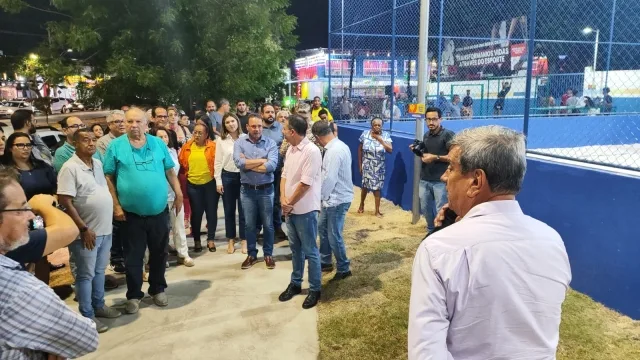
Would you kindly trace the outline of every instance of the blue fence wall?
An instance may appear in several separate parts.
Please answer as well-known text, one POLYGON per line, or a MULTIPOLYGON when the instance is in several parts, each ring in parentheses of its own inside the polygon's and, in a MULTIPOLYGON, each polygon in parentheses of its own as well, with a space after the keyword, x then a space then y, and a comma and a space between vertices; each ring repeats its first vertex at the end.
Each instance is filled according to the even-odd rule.
MULTIPOLYGON (((638 207, 640 203, 640 178, 622 176, 600 171, 529 159, 523 190, 518 197, 524 212, 554 227, 564 239, 570 259, 573 276, 572 287, 590 296, 609 307, 640 320, 640 235, 635 225, 639 214, 638 207)), ((386 181, 381 195, 406 210, 411 210, 412 196, 413 156, 408 147, 412 140, 408 137, 393 135, 393 153, 386 156, 386 181)), ((352 149, 354 184, 360 187, 361 183, 357 160, 358 138, 364 129, 345 125, 339 128, 339 137, 352 149)), ((453 121, 447 123, 460 124, 454 131, 463 129, 462 121, 453 121)), ((608 118, 596 117, 592 121, 608 121, 608 118)), ((561 118, 571 125, 575 118, 561 118)), ((557 127, 548 131, 559 132, 557 127)), ((407 215, 407 222, 411 222, 411 216, 407 215)), ((492 119, 491 124, 501 123, 492 119)), ((593 134, 599 131, 593 128, 593 134)), ((360 200, 357 194, 355 200, 360 200)))
MULTIPOLYGON (((537 117, 530 118, 528 138, 528 147, 532 149, 547 148, 563 148, 596 145, 619 145, 640 143, 640 131, 637 124, 639 115, 616 115, 614 116, 571 116, 537 117)), ((442 126, 455 132, 468 128, 472 128, 489 125, 501 125, 519 131, 523 131, 523 118, 508 118, 506 119, 459 120, 445 120, 442 126)), ((410 133, 415 133, 415 123, 411 121, 394 121, 392 130, 410 133)), ((384 125, 387 130, 391 126, 388 120, 384 125)), ((366 122, 362 126, 370 127, 366 122)))

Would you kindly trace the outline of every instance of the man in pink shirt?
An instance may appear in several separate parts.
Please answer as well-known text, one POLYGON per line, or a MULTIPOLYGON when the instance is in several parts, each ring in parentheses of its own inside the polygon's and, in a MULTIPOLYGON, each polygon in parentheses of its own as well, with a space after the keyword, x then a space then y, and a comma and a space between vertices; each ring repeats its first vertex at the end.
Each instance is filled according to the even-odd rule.
POLYGON ((306 138, 308 123, 302 116, 294 115, 286 120, 283 127, 283 134, 290 146, 286 154, 284 167, 282 173, 280 188, 282 211, 286 218, 290 248, 292 252, 292 261, 293 269, 290 283, 285 291, 279 296, 279 300, 283 302, 292 299, 295 295, 300 294, 304 268, 305 255, 309 262, 308 267, 310 288, 309 293, 302 306, 305 310, 314 307, 321 298, 321 268, 319 252, 316 242, 318 227, 318 216, 321 206, 321 176, 322 158, 318 147, 306 138))

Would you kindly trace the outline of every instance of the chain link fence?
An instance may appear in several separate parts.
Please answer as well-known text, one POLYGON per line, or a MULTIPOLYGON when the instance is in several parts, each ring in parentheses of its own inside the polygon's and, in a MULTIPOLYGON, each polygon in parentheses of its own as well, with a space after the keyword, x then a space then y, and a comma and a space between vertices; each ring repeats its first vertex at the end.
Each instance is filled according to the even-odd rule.
POLYGON ((430 0, 427 78, 427 99, 417 99, 420 0, 330 0, 329 46, 325 72, 331 109, 340 119, 363 120, 379 115, 388 120, 385 125, 393 132, 414 135, 414 119, 409 112, 409 104, 422 103, 439 107, 447 120, 461 121, 457 124, 449 123, 452 128, 490 124, 501 124, 527 133, 529 152, 640 171, 640 24, 637 20, 640 2, 625 0, 536 0, 524 1, 474 0, 430 0), (536 36, 531 40, 529 34, 533 29, 536 36), (529 56, 533 60, 529 71, 529 56))

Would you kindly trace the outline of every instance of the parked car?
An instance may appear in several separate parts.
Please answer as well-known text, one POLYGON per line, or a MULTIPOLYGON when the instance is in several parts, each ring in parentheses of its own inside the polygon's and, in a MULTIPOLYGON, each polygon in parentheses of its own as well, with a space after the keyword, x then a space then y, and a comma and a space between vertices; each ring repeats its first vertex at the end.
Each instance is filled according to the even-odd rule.
POLYGON ((58 113, 62 114, 66 112, 65 110, 68 108, 69 104, 68 100, 63 98, 51 98, 50 113, 51 114, 58 113))
POLYGON ((47 146, 48 146, 51 151, 51 154, 54 155, 57 148, 62 145, 66 137, 64 133, 52 127, 38 127, 36 132, 47 146))
POLYGON ((25 109, 35 111, 35 109, 30 102, 25 101, 21 100, 15 100, 7 101, 4 105, 0 106, 0 118, 10 118, 15 111, 19 109, 25 109))
POLYGON ((68 101, 68 105, 64 107, 64 112, 69 113, 75 111, 85 111, 85 106, 81 103, 75 100, 71 99, 65 99, 68 101))

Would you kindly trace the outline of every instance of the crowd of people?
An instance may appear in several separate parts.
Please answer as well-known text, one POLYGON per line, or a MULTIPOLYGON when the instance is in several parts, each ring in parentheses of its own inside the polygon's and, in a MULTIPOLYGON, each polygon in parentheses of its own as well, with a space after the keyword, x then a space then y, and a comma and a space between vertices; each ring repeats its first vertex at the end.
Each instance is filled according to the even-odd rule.
POLYGON ((321 298, 321 273, 334 271, 333 256, 337 262, 336 282, 352 275, 342 235, 346 213, 353 199, 350 149, 337 138, 337 129, 328 111, 317 101, 310 105, 301 102, 293 109, 278 109, 271 103, 262 104, 256 113, 249 113, 245 101, 237 101, 235 111, 231 111, 229 101, 222 99, 217 103, 207 100, 204 112, 192 121, 175 108, 158 106, 148 109, 131 105, 111 111, 106 119, 107 129, 95 123, 89 129, 79 117, 69 116, 59 122, 66 137, 53 154, 36 134, 34 113, 19 109, 10 118, 16 132, 0 140, 0 214, 15 216, 6 232, 0 227, 0 353, 19 358, 36 358, 43 354, 65 358, 80 356, 94 350, 98 341, 97 334, 109 329, 99 318, 117 318, 123 313, 105 304, 105 291, 118 286, 112 276, 104 275, 109 265, 114 272, 125 274, 127 290, 124 314, 137 313, 144 297, 143 282, 149 282, 147 293, 158 307, 168 306, 166 271, 169 253, 176 253, 179 265, 196 266, 188 252, 203 252, 202 236, 209 252, 216 252, 218 202, 223 200, 227 254, 235 253, 237 242, 246 258, 238 267, 248 269, 259 263, 257 242, 261 232, 264 264, 268 270, 276 267, 273 251, 276 240, 289 240, 293 266, 290 282, 278 299, 285 302, 300 293, 306 259, 308 263, 309 292, 301 307, 313 308, 321 298), (69 260, 80 316, 68 308, 47 285, 48 277, 33 277, 27 270, 30 264, 46 262, 47 255, 62 247, 69 247, 69 260), (190 231, 195 246, 189 250, 186 238, 190 231), (202 218, 206 215, 206 235, 202 233, 202 218), (66 326, 51 326, 54 318, 66 326))
MULTIPOLYGON (((10 118, 16 132, 0 143, 0 304, 0 358, 75 358, 96 350, 100 333, 109 329, 99 318, 117 318, 124 314, 105 304, 105 290, 113 287, 105 273, 108 265, 126 276, 125 314, 136 314, 145 295, 142 283, 149 282, 147 292, 156 306, 168 306, 166 270, 168 253, 174 251, 183 266, 195 266, 187 245, 187 229, 194 238, 194 252, 202 252, 202 217, 207 215, 206 248, 215 253, 218 203, 223 199, 227 253, 234 254, 238 240, 246 259, 238 266, 246 271, 259 263, 257 242, 262 232, 262 260, 268 270, 277 267, 273 252, 276 238, 288 238, 293 268, 289 282, 278 298, 284 303, 300 293, 307 261, 309 291, 302 305, 305 310, 316 306, 322 295, 322 272, 333 272, 336 257, 336 273, 331 281, 340 281, 352 275, 343 236, 346 214, 354 198, 351 149, 338 138, 337 128, 320 102, 298 104, 291 111, 266 103, 253 113, 239 100, 234 113, 224 98, 217 103, 210 101, 192 124, 177 108, 127 106, 109 113, 107 130, 95 125, 88 129, 78 117, 69 116, 60 122, 66 138, 53 155, 35 132, 33 113, 18 109, 10 118), (71 309, 43 282, 25 270, 28 264, 41 263, 49 253, 68 246, 80 315, 71 309)), ((428 131, 409 149, 423 161, 419 196, 429 235, 419 247, 414 260, 408 330, 408 354, 410 359, 515 357, 523 354, 516 343, 530 355, 552 358, 557 346, 561 307, 572 274, 561 237, 548 226, 523 214, 515 198, 521 187, 526 167, 524 135, 498 126, 468 129, 456 134, 442 127, 442 110, 432 106, 424 113, 428 131)), ((391 136, 383 130, 383 119, 375 117, 359 138, 358 165, 363 178, 359 213, 364 213, 364 200, 369 191, 375 193, 375 216, 380 217, 380 192, 385 181, 385 155, 393 151, 391 136)))

